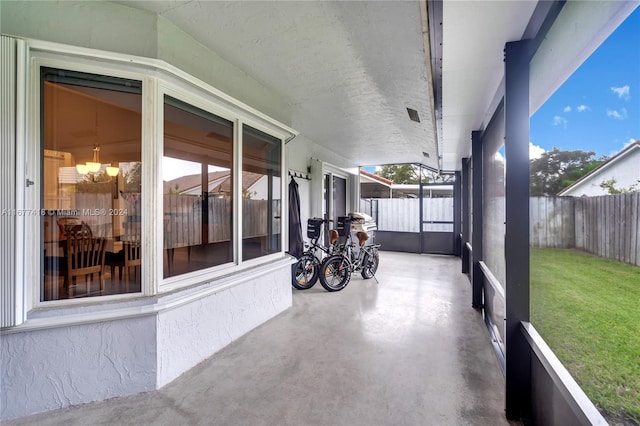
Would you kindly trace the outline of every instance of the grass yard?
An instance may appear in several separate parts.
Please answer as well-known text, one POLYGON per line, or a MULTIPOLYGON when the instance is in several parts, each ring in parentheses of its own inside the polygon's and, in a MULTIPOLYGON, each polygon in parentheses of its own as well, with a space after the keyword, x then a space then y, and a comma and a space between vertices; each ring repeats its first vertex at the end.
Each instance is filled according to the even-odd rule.
POLYGON ((573 250, 531 248, 531 322, 589 397, 611 423, 640 424, 640 268, 573 250))

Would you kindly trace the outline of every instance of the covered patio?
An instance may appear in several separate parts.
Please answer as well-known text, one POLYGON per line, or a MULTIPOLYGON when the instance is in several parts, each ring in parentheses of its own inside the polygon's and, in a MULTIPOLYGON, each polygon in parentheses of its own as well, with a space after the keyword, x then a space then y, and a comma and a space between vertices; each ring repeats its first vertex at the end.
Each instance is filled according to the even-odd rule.
MULTIPOLYGON (((530 324, 528 217, 529 117, 637 6, 638 1, 367 1, 319 2, 116 1, 27 2, 3 0, 0 43, 3 192, 7 214, 0 219, 0 291, 1 419, 15 424, 108 423, 135 424, 505 424, 509 420, 537 424, 598 424, 606 422, 530 324), (291 290, 287 184, 294 175, 300 184, 300 218, 319 217, 333 219, 359 208, 361 166, 412 164, 455 177, 452 240, 455 257, 382 252, 378 283, 355 278, 345 290, 329 295, 319 287, 303 293, 291 290), (124 176, 110 180, 107 198, 113 208, 140 195, 141 272, 135 290, 71 300, 45 298, 46 228, 43 217, 61 210, 64 180, 47 178, 47 170, 74 169, 87 159, 66 144, 74 137, 86 151, 100 140, 104 163, 131 166, 130 191, 124 191, 124 176), (206 220, 185 223, 201 237, 183 247, 184 239, 174 239, 176 213, 165 201, 177 194, 186 198, 190 188, 165 188, 166 172, 195 165, 198 193, 188 206, 206 220), (49 100, 61 97, 49 86, 92 96, 95 113, 76 119, 63 139, 47 134, 46 120, 64 124, 49 100), (118 123, 105 120, 104 104, 115 102, 114 93, 127 93, 136 102, 118 102, 118 123), (233 177, 227 191, 208 188, 210 174, 223 171, 233 177), (212 226, 225 229, 224 255, 215 256, 203 249, 206 243, 219 243, 212 226), (262 202, 260 233, 252 231, 249 201, 262 202), (136 132, 115 138, 100 129, 116 127, 136 132), (250 189, 246 173, 260 174, 262 184, 250 189), (48 188, 56 203, 47 205, 48 188), (225 201, 215 211, 213 199, 225 201)), ((90 111, 77 101, 77 111, 90 111)))

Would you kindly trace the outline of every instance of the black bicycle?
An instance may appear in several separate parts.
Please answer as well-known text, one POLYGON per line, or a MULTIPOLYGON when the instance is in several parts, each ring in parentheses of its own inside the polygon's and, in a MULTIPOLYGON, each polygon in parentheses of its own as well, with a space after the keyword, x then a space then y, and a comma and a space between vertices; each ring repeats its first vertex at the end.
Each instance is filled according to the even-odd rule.
POLYGON ((365 244, 369 239, 369 233, 362 231, 355 232, 358 240, 359 250, 355 250, 356 244, 352 241, 351 230, 351 224, 354 219, 348 216, 342 216, 338 218, 337 231, 340 237, 333 254, 325 258, 320 265, 320 281, 322 285, 327 291, 332 292, 341 290, 346 287, 350 280, 352 272, 360 272, 364 279, 374 278, 379 264, 379 251, 380 244, 365 244))
POLYGON ((323 225, 333 221, 328 219, 313 218, 309 218, 307 222, 307 236, 311 241, 310 243, 304 242, 305 249, 300 257, 292 269, 292 284, 294 288, 301 290, 309 289, 318 281, 319 269, 321 262, 321 258, 332 254, 335 241, 338 239, 337 233, 334 229, 330 231, 330 238, 329 245, 325 246, 318 243, 321 238, 323 225))

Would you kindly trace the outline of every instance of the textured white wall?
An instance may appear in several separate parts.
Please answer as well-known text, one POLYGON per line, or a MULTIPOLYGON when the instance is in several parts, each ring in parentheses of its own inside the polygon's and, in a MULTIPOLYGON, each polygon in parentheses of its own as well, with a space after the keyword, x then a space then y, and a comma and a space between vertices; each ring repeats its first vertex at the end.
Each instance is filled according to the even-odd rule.
POLYGON ((240 285, 215 293, 189 304, 163 312, 158 317, 158 387, 162 387, 190 368, 201 362, 239 337, 291 306, 292 299, 290 267, 288 264, 273 273, 257 276, 240 285))
POLYGON ((146 57, 161 59, 196 77, 231 96, 283 123, 290 125, 292 106, 278 94, 201 44, 169 21, 153 13, 109 2, 81 1, 2 1, 2 15, 0 19, 0 27, 5 34, 146 57))
POLYGON ((154 389, 156 385, 156 334, 155 315, 120 320, 86 324, 3 335, 0 341, 1 376, 1 419, 9 419, 29 414, 61 408, 71 405, 100 400, 154 389))

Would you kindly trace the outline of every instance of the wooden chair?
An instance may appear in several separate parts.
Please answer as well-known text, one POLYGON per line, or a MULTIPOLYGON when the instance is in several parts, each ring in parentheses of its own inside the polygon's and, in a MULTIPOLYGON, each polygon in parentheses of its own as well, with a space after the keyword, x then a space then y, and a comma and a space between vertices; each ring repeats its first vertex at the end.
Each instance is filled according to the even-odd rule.
POLYGON ((126 292, 129 292, 129 279, 131 271, 130 267, 133 268, 134 277, 137 277, 138 272, 142 272, 137 268, 141 267, 141 241, 125 241, 123 244, 124 257, 125 281, 125 288, 126 292))
POLYGON ((90 227, 83 221, 77 217, 61 217, 57 219, 59 231, 59 240, 63 240, 66 239, 66 236, 75 226, 82 225, 84 226, 83 232, 92 233, 90 227))
POLYGON ((94 280, 96 274, 100 285, 100 291, 104 292, 104 273, 105 247, 106 239, 98 237, 93 237, 90 232, 90 228, 85 225, 75 225, 66 233, 66 249, 67 267, 65 281, 65 286, 67 287, 69 298, 73 297, 73 287, 77 277, 84 277, 86 285, 86 291, 89 295, 91 288, 91 284, 94 280))
POLYGON ((119 268, 119 280, 122 281, 124 274, 125 287, 125 291, 129 293, 129 284, 131 269, 133 267, 134 277, 137 277, 141 263, 141 231, 139 222, 128 223, 124 223, 125 233, 121 236, 122 250, 115 253, 107 252, 105 264, 111 268, 111 280, 113 281, 115 277, 115 268, 119 268))

